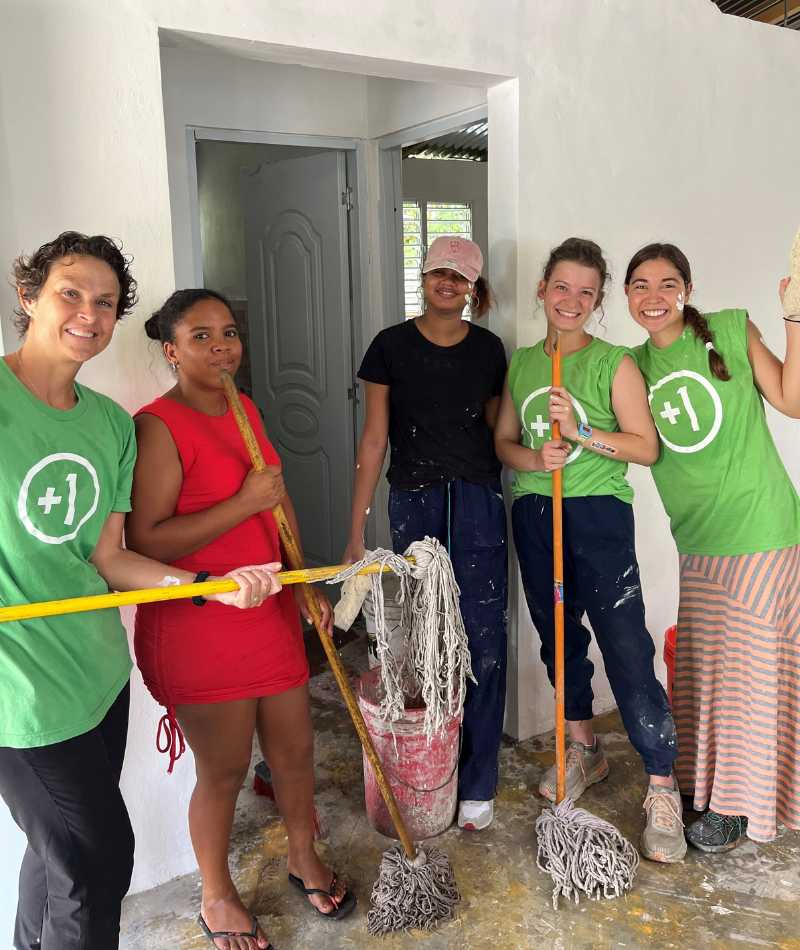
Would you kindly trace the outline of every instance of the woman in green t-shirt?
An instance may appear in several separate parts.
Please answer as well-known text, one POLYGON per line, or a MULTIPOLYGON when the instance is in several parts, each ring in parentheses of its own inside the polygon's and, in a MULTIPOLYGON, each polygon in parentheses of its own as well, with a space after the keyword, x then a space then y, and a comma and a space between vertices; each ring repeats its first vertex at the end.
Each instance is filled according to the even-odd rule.
MULTIPOLYGON (((648 386, 651 410, 663 447, 652 472, 679 551, 680 599, 672 704, 680 742, 675 774, 682 790, 704 814, 686 830, 690 843, 707 852, 728 851, 745 838, 766 842, 775 836, 777 823, 800 830, 800 501, 776 449, 766 422, 763 399, 789 417, 800 418, 800 314, 786 314, 787 350, 784 364, 770 351, 743 309, 702 314, 688 303, 693 289, 688 258, 673 244, 651 244, 636 253, 627 268, 625 286, 631 317, 649 333, 649 340, 634 352, 648 386)), ((782 299, 788 280, 779 287, 782 299)))
MULTIPOLYGON (((134 307, 137 289, 126 258, 110 238, 66 232, 13 265, 18 297, 17 326, 24 341, 19 349, 0 360, 0 604, 7 605, 190 582, 193 575, 126 550, 123 545, 124 513, 129 510, 136 447, 132 417, 112 401, 75 381, 81 366, 109 346, 117 321, 134 307)), ((130 656, 118 609, 5 623, 0 632, 0 794, 28 841, 21 869, 14 947, 25 950, 41 946, 63 950, 114 950, 118 945, 121 901, 129 885, 133 862, 133 834, 119 787, 128 723, 130 656)), ((214 599, 242 607, 256 606, 278 588, 273 564, 230 572, 241 589, 214 599)))
MULTIPOLYGON (((497 456, 514 471, 512 525, 527 603, 541 641, 541 653, 550 681, 554 682, 554 621, 552 575, 552 471, 563 468, 564 593, 565 623, 565 711, 571 742, 567 752, 567 797, 576 800, 589 785, 608 776, 608 763, 592 728, 592 664, 587 655, 591 636, 582 621, 588 615, 627 734, 643 760, 650 782, 644 805, 647 818, 641 841, 643 856, 662 862, 680 861, 686 853, 680 799, 671 774, 676 751, 675 731, 666 695, 653 670, 654 644, 647 630, 634 543, 633 492, 625 477, 628 462, 650 465, 658 455, 657 437, 648 408, 643 380, 627 350, 591 336, 585 326, 602 303, 608 268, 599 247, 593 242, 572 237, 551 252, 537 290, 547 319, 548 336, 537 345, 515 351, 511 361, 495 434, 497 456), (557 334, 562 354, 564 388, 551 388, 551 347, 557 334), (550 439, 550 424, 559 421, 562 440, 550 439)), ((546 773, 538 790, 547 799, 555 800, 555 766, 546 773)))

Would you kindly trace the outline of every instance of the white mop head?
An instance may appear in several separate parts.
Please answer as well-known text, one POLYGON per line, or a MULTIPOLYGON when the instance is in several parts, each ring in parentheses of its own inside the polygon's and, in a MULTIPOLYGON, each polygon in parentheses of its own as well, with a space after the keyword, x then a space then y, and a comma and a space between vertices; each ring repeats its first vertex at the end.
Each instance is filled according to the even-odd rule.
POLYGON ((639 865, 639 855, 631 843, 611 824, 582 809, 574 807, 571 800, 565 799, 560 803, 544 810, 536 821, 535 827, 538 838, 537 867, 551 875, 554 883, 552 899, 554 909, 558 909, 558 900, 560 895, 579 903, 581 893, 593 900, 617 897, 630 890, 639 865))
POLYGON ((785 316, 795 318, 800 317, 800 231, 797 232, 791 252, 790 267, 791 281, 785 293, 783 304, 785 316))
POLYGON ((373 888, 368 916, 368 932, 372 935, 382 935, 396 931, 415 929, 431 930, 441 922, 452 918, 455 906, 460 899, 452 868, 446 854, 434 847, 420 848, 414 860, 407 857, 400 844, 384 852, 379 871, 379 876, 373 888))

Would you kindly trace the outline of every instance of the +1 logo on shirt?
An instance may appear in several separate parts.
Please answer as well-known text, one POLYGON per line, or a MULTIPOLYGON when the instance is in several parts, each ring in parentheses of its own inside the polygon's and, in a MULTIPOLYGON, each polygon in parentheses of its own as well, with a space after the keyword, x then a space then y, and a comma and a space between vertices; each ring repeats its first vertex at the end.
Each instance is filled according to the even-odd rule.
POLYGON ((18 495, 17 508, 18 516, 28 532, 42 542, 56 545, 75 539, 84 523, 93 515, 98 506, 100 490, 97 472, 90 462, 82 456, 70 453, 56 453, 43 458, 29 469, 24 478, 18 495))
POLYGON ((691 370, 681 370, 667 375, 650 387, 649 398, 652 415, 662 441, 673 451, 681 453, 692 453, 700 451, 712 442, 718 433, 723 419, 723 409, 720 397, 713 385, 703 376, 691 370))
MULTIPOLYGON (((552 439, 551 428, 549 417, 549 397, 551 387, 549 385, 531 392, 524 401, 520 410, 524 444, 529 448, 537 450, 546 442, 552 439)), ((571 396, 574 409, 582 423, 588 426, 588 417, 583 407, 575 398, 571 396)), ((577 444, 567 458, 566 464, 573 462, 584 449, 581 445, 577 444)))

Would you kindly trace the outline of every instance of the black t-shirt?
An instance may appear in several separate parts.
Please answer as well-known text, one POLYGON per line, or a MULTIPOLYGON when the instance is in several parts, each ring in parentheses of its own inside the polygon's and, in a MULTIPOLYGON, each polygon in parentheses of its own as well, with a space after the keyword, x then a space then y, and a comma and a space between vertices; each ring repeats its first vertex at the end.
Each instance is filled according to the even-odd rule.
POLYGON ((506 357, 501 340, 493 333, 470 322, 466 337, 454 346, 443 347, 430 342, 420 331, 413 319, 381 331, 370 344, 357 375, 364 381, 390 386, 390 415, 389 434, 391 457, 387 477, 391 486, 410 491, 459 477, 475 483, 490 483, 498 477, 501 467, 494 452, 493 435, 485 420, 484 409, 490 398, 501 395, 506 369, 506 357))

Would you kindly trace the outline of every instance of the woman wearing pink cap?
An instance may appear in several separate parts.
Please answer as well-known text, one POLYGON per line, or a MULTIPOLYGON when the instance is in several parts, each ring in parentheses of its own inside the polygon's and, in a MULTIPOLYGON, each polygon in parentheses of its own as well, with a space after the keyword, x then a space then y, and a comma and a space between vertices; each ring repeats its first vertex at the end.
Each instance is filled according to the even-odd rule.
POLYGON ((364 528, 387 448, 391 444, 389 516, 394 551, 402 553, 412 541, 428 536, 437 537, 449 552, 461 592, 460 605, 469 640, 476 685, 470 683, 465 704, 459 772, 459 827, 477 831, 492 822, 505 700, 507 559, 506 518, 500 479, 501 468, 493 448, 493 433, 507 363, 500 338, 476 323, 461 318, 466 301, 473 319, 482 317, 490 307, 489 287, 480 274, 484 262, 478 245, 458 237, 441 236, 432 242, 422 268, 423 314, 381 331, 368 347, 357 376, 365 383, 367 415, 358 450, 350 538, 344 559, 352 561, 363 556, 364 528))

